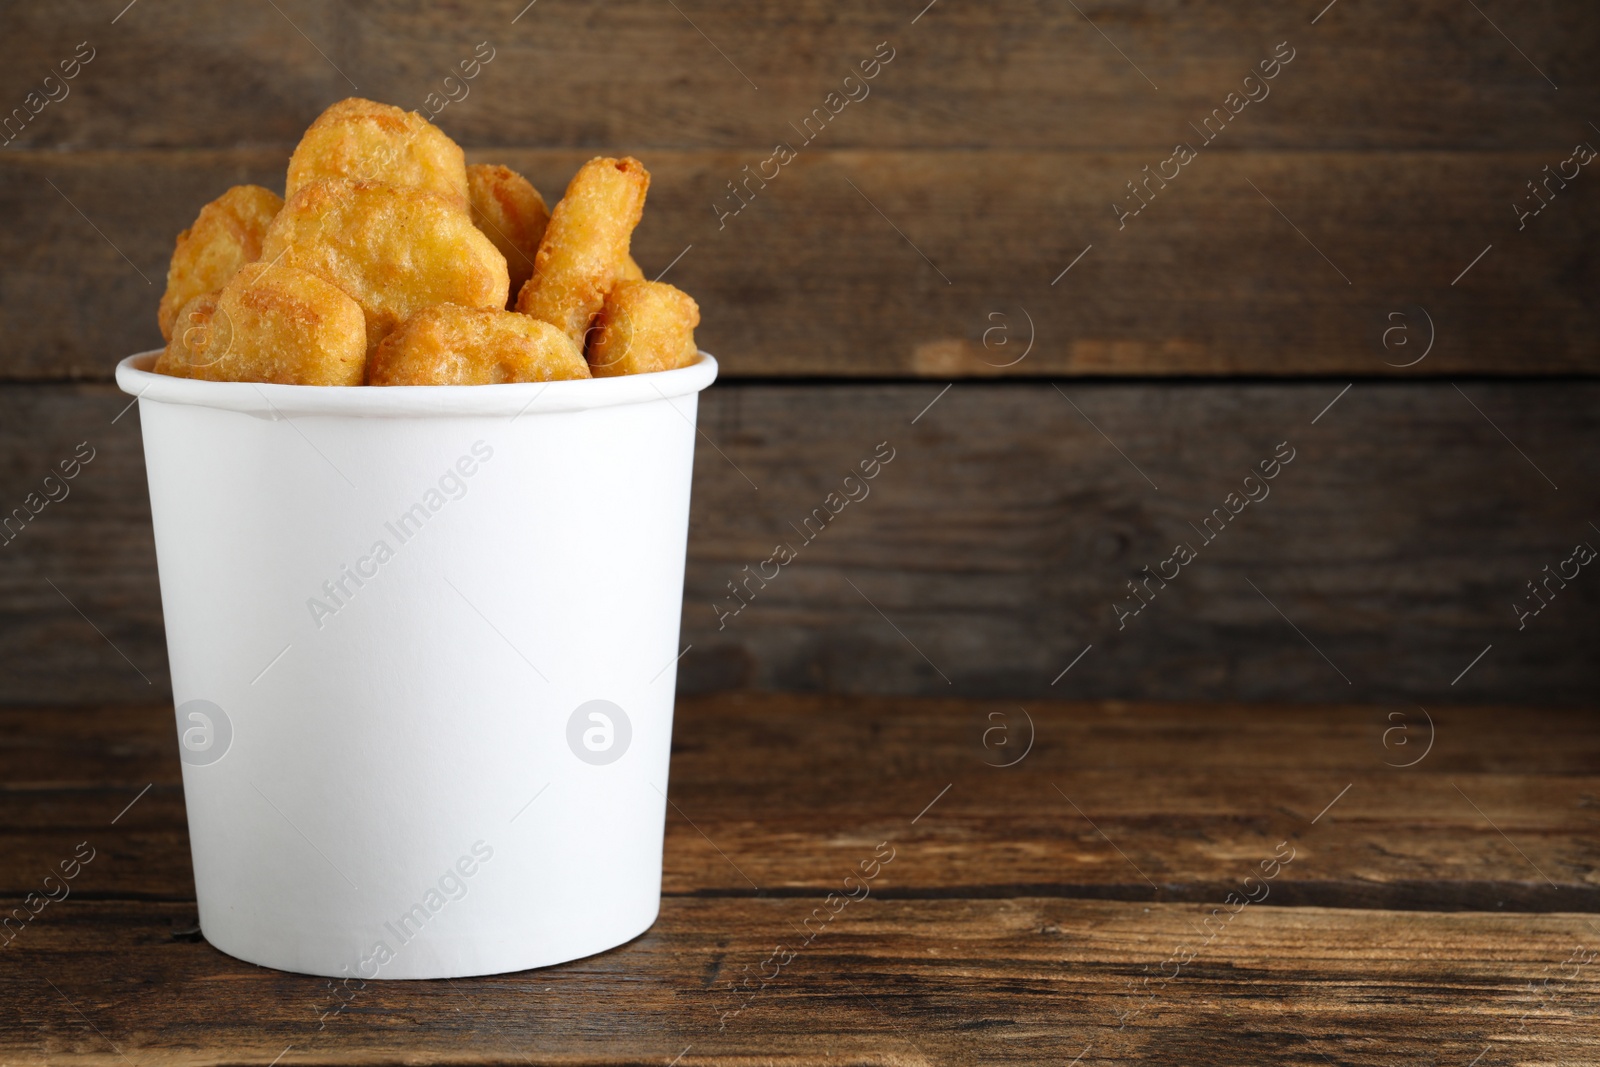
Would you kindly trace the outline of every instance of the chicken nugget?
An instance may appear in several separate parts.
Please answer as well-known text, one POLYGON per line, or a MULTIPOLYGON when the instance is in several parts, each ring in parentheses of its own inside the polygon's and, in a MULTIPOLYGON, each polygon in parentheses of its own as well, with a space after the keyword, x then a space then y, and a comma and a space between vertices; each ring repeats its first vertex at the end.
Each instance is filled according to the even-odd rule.
POLYGON ((467 202, 468 189, 463 151, 444 132, 417 113, 353 96, 329 106, 309 127, 291 156, 286 181, 286 198, 314 180, 333 178, 382 181, 394 185, 420 188, 448 196, 464 207, 467 202))
POLYGON ((625 259, 617 278, 617 282, 632 281, 645 281, 645 276, 641 268, 630 254, 625 259))
POLYGON ((203 370, 218 365, 227 347, 227 342, 219 338, 219 334, 232 332, 218 327, 214 320, 220 290, 196 296, 184 304, 174 319, 175 332, 153 366, 154 372, 177 377, 204 377, 203 370))
POLYGON ((505 309, 508 295, 507 260, 449 197, 415 188, 399 187, 380 182, 325 179, 305 185, 292 194, 266 234, 262 259, 313 272, 352 295, 366 313, 368 353, 403 320, 422 308, 446 302, 468 307, 505 309))
POLYGON ((468 308, 443 303, 417 312, 379 344, 368 366, 368 383, 375 386, 498 384, 588 378, 591 372, 580 351, 559 329, 547 323, 512 311, 468 308))
POLYGON ((649 183, 649 174, 638 160, 631 158, 595 158, 584 165, 571 181, 562 200, 555 206, 536 256, 534 273, 519 293, 516 310, 559 326, 575 344, 583 345, 586 332, 628 259, 631 233, 640 220, 649 183))
POLYGON ((182 307, 195 297, 218 290, 244 265, 259 258, 265 232, 284 201, 269 189, 253 185, 234 186, 203 207, 192 225, 178 235, 168 271, 167 286, 158 308, 158 324, 164 340, 171 340, 173 323, 182 307))
POLYGON ((527 179, 504 166, 478 164, 467 167, 470 204, 472 221, 507 259, 511 293, 516 295, 533 272, 535 257, 549 218, 549 212, 541 195, 527 179))
POLYGON ((365 318, 359 305, 339 288, 311 273, 291 267, 258 263, 244 266, 219 293, 205 294, 186 303, 175 325, 174 336, 154 367, 157 373, 215 381, 243 381, 281 384, 354 386, 362 384, 366 355, 365 318))
POLYGON ((588 359, 593 376, 604 377, 668 370, 690 365, 697 355, 693 332, 700 320, 698 305, 689 295, 667 283, 638 281, 619 283, 608 296, 589 336, 588 359))

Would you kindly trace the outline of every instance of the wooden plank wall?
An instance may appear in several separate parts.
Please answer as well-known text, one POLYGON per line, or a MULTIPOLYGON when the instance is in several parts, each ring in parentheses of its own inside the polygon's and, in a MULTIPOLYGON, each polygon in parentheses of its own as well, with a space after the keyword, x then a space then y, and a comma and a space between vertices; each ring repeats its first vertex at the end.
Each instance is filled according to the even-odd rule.
POLYGON ((437 119, 478 160, 512 164, 553 198, 580 161, 601 151, 639 154, 655 176, 636 256, 697 296, 706 312, 700 340, 725 367, 701 412, 712 447, 697 456, 681 686, 851 692, 1233 700, 1575 703, 1594 699, 1600 582, 1585 571, 1522 628, 1513 605, 1581 539, 1600 544, 1595 496, 1600 199, 1585 165, 1570 179, 1577 143, 1598 144, 1600 15, 1584 3, 1228 4, 1213 2, 787 4, 780 10, 718 0, 461 4, 241 5, 83 1, 0 10, 0 116, 20 105, 62 61, 93 55, 0 153, 0 505, 9 511, 84 440, 97 452, 71 491, 0 551, 0 702, 36 704, 159 700, 168 685, 136 415, 108 382, 116 358, 157 343, 153 314, 172 240, 203 202, 237 181, 277 186, 297 134, 328 102, 355 93, 418 108, 483 41, 495 57, 437 119), (1284 440, 1298 452, 1272 490, 1119 630, 1129 589, 1284 440), (882 479, 734 617, 727 591, 882 440, 898 451, 882 479), (783 141, 798 150, 776 177, 728 191, 783 141), (1207 142, 1195 128, 1218 107, 1230 120, 1207 142), (817 107, 828 121, 809 141, 796 129, 817 107), (1146 167, 1179 176, 1129 191, 1146 167), (877 55, 875 78, 844 82, 877 55), (1166 165, 1181 141, 1195 157, 1166 165))

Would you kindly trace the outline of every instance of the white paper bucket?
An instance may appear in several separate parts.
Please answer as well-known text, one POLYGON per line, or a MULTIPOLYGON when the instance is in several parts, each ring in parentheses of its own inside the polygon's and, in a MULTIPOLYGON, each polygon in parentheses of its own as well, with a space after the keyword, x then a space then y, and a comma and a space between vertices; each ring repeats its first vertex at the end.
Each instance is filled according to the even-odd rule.
POLYGON ((711 355, 682 370, 605 379, 471 387, 312 387, 194 381, 151 374, 155 352, 119 363, 116 382, 139 399, 201 927, 213 946, 243 960, 284 970, 356 979, 453 977, 513 971, 575 959, 621 944, 648 929, 658 913, 668 768, 698 393, 717 375, 711 355))

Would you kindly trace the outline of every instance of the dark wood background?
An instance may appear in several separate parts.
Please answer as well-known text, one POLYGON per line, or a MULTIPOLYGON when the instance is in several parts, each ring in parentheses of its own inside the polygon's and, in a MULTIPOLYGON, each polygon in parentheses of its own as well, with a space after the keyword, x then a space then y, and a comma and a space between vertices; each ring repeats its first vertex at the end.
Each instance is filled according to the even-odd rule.
POLYGON ((1586 571, 1520 632, 1512 602, 1596 529, 1600 179, 1587 168, 1520 230, 1512 203, 1583 141, 1598 145, 1600 17, 1587 3, 1130 3, 740 4, 724 0, 460 4, 92 2, 0 7, 0 111, 15 106, 85 40, 96 56, 0 157, 0 509, 10 510, 81 440, 98 452, 71 492, 0 551, 0 703, 159 703, 168 685, 137 418, 109 381, 117 358, 158 343, 154 312, 173 238, 206 200, 241 180, 277 187, 297 135, 328 102, 353 93, 416 108, 481 41, 496 57, 437 121, 478 160, 516 166, 553 199, 580 161, 601 151, 638 154, 655 175, 636 258, 697 296, 724 378, 704 399, 691 537, 681 688, 1132 699, 1584 704, 1600 690, 1595 645, 1600 576, 1586 571), (1296 462, 1157 601, 1120 633, 1110 605, 1283 440, 1297 448, 1296 462), (722 630, 712 604, 882 440, 898 451, 868 500, 854 506, 722 630), (1148 207, 1119 230, 1111 204, 1285 40, 1296 58, 1148 207), (711 204, 885 40, 895 59, 723 229, 711 204))

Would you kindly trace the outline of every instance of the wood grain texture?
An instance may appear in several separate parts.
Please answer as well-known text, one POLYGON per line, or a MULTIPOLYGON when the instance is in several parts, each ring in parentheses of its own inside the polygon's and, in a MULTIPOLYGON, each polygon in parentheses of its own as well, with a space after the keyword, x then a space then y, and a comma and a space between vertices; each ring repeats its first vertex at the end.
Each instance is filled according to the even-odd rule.
MULTIPOLYGON (((1600 231, 1600 201, 1577 182, 1520 232, 1510 202, 1554 155, 1477 152, 1263 152, 1207 148, 1137 215, 1119 220, 1112 204, 1139 205, 1124 184, 1171 152, 805 151, 740 210, 725 184, 765 156, 730 151, 646 152, 655 179, 635 248, 640 264, 694 294, 703 310, 701 345, 719 356, 726 376, 909 377, 1247 375, 1274 377, 1594 374, 1600 367, 1600 313, 1588 295, 1600 288, 1593 236, 1600 231)), ((0 255, 17 266, 0 277, 0 329, 9 340, 0 375, 13 380, 108 378, 118 357, 160 344, 154 313, 174 239, 206 201, 241 181, 281 188, 286 151, 28 153, 0 156, 0 213, 16 221, 0 235, 0 255)), ((475 150, 470 158, 514 166, 553 197, 591 151, 475 150)))
POLYGON ((195 938, 192 905, 78 902, 38 921, 33 943, 9 947, 11 1010, 0 1023, 0 1048, 13 1064, 134 1063, 151 1065, 280 1064, 667 1064, 680 1055, 682 1065, 1052 1063, 1097 1067, 1134 1062, 1222 1067, 1239 1063, 1373 1067, 1401 1062, 1468 1063, 1487 1048, 1496 1064, 1585 1063, 1600 1055, 1594 1011, 1595 968, 1565 962, 1595 937, 1587 916, 1464 915, 1251 908, 1147 1002, 1141 986, 1177 948, 1199 946, 1204 907, 1022 898, 999 901, 865 901, 844 913, 721 1030, 725 1014, 741 1006, 739 982, 787 941, 813 901, 670 898, 652 930, 620 949, 559 967, 483 979, 369 984, 341 1000, 326 981, 257 968, 222 955, 195 938), (1119 1014, 1150 1004, 1123 1029, 1119 1014))
MULTIPOLYGON (((1423 910, 1600 911, 1600 850, 1595 841, 1600 745, 1588 709, 1567 712, 1436 707, 1428 719, 1414 708, 1030 703, 1026 715, 1012 702, 728 693, 680 700, 675 733, 666 894, 809 898, 829 891, 862 852, 889 838, 905 850, 873 885, 876 896, 899 899, 1054 897, 1173 903, 1221 900, 1283 839, 1299 853, 1272 887, 1273 904, 1423 910)), ((17 739, 0 749, 0 854, 8 857, 0 896, 28 893, 33 873, 53 868, 65 838, 101 826, 136 799, 104 846, 111 862, 88 865, 73 890, 82 899, 185 901, 194 896, 172 709, 167 707, 0 711, 1 736, 17 739)))
POLYGON ((11 266, 0 280, 1 380, 106 379, 116 357, 154 344, 153 308, 175 234, 227 185, 248 180, 279 187, 288 152, 306 125, 333 100, 354 93, 428 110, 477 157, 523 168, 553 198, 581 160, 601 151, 641 154, 657 176, 637 258, 655 274, 689 249, 671 276, 706 309, 702 338, 731 376, 962 377, 1067 375, 1596 374, 1597 204, 1586 176, 1543 187, 1555 201, 1525 225, 1512 206, 1592 132, 1584 119, 1600 101, 1589 57, 1600 44, 1600 17, 1582 5, 1546 0, 1510 12, 1432 0, 1378 10, 1350 4, 1313 13, 1266 3, 1111 2, 1088 9, 1018 0, 983 7, 798 3, 778 13, 740 2, 474 5, 286 3, 226 13, 195 5, 137 5, 108 18, 99 3, 76 1, 35 10, 13 4, 0 40, 1 109, 26 104, 60 62, 90 48, 94 58, 7 142, 0 160, 0 257, 11 266), (1294 57, 1211 143, 1200 124, 1276 52, 1294 57), (1132 189, 1182 141, 1199 149, 1177 178, 1132 189), (894 57, 845 104, 843 78, 875 53, 894 57), (782 142, 798 147, 798 159, 732 193, 782 142), (464 87, 443 79, 492 52, 464 87))
MULTIPOLYGON (((731 385, 713 387, 703 399, 689 542, 679 686, 686 691, 747 689, 1080 698, 1584 704, 1600 689, 1593 649, 1600 585, 1586 568, 1520 629, 1514 603, 1534 604, 1526 585, 1563 561, 1580 540, 1600 545, 1586 488, 1597 481, 1595 384, 1452 384, 1258 385, 960 384, 941 397, 939 386, 731 385), (1296 453, 1269 490, 1208 544, 1196 528, 1285 440, 1296 453), (801 526, 884 441, 894 454, 863 498, 806 541, 801 526), (1121 629, 1115 606, 1138 604, 1127 584, 1172 555, 1177 542, 1194 545, 1198 558, 1121 629), (764 588, 744 568, 764 570, 780 541, 798 553, 764 588)), ((8 636, 0 651, 9 703, 147 702, 166 693, 165 655, 137 415, 110 386, 38 386, 0 392, 0 490, 11 508, 83 440, 99 450, 62 503, 50 505, 1 551, 0 606, 8 636)))
POLYGON ((1 950, 10 1011, 0 1018, 0 1053, 8 1063, 172 1064, 557 1063, 809 1064, 1064 1063, 1331 1064, 1587 1062, 1597 1056, 1593 818, 1600 753, 1591 713, 1436 708, 1437 744, 1413 767, 1397 770, 1382 708, 1036 704, 1037 744, 1015 767, 997 768, 977 735, 998 703, 739 695, 679 702, 661 917, 648 933, 613 951, 545 970, 449 982, 375 982, 334 992, 327 981, 253 967, 217 953, 201 939, 190 888, 169 881, 188 866, 171 707, 0 712, 5 840, 0 885, 13 898, 83 839, 98 850, 68 898, 48 906, 1 950), (845 907, 811 939, 796 931, 842 874, 884 840, 895 849, 867 897, 845 907), (1525 914, 1516 898, 1443 913, 1429 903, 1535 882, 1537 866, 1570 893, 1559 914, 1525 914), (1295 850, 1261 899, 1218 927, 1218 901, 1283 840, 1295 850), (1090 900, 1102 890, 1141 881, 1136 868, 1160 882, 1139 899, 1090 900), (1421 875, 1408 846, 1428 838, 1440 863, 1421 875), (1334 907, 1307 905, 1317 886, 1346 892, 1334 907), (1017 885, 1027 868, 1055 873, 1053 884, 1017 885), (775 976, 769 961, 780 944, 796 954, 775 976), (1390 882, 1387 908, 1360 887, 1390 882), (734 864, 762 885, 758 893, 730 874, 734 864))
POLYGON ((1520 630, 1514 604, 1581 539, 1600 544, 1584 486, 1596 484, 1594 398, 1591 386, 1326 385, 1141 387, 959 384, 940 400, 938 387, 818 388, 805 403, 793 388, 732 390, 704 415, 704 429, 728 454, 699 453, 683 640, 697 644, 680 666, 680 686, 978 695, 1391 701, 1478 700, 1582 703, 1598 690, 1590 660, 1600 583, 1573 583, 1520 630), (900 450, 866 501, 850 506, 809 546, 795 528, 881 440, 900 450), (1283 441, 1299 451, 1266 500, 1208 543, 1198 526, 1283 441), (1134 618, 1120 624, 1114 605, 1138 605, 1127 584, 1159 566, 1181 542, 1202 555, 1134 618), (805 553, 766 587, 743 584, 782 540, 805 553), (730 620, 731 580, 753 595, 730 620))
POLYGON ((1388 149, 1536 149, 1569 145, 1598 100, 1591 57, 1600 46, 1600 22, 1586 5, 1556 0, 1478 6, 1422 0, 1381 8, 1345 3, 1312 22, 1325 5, 1117 0, 1079 7, 1024 0, 969 6, 921 1, 849 5, 802 0, 777 10, 732 0, 698 0, 673 7, 642 0, 434 5, 374 0, 331 7, 301 0, 223 11, 197 4, 142 4, 112 20, 123 5, 67 0, 44 9, 11 4, 0 49, 8 108, 85 38, 98 50, 67 99, 47 107, 16 144, 44 149, 289 146, 323 106, 353 92, 419 109, 482 41, 496 56, 437 119, 452 136, 474 146, 765 148, 816 106, 885 41, 896 57, 829 131, 830 147, 1067 149, 1162 147, 1213 106, 1283 40, 1298 53, 1244 136, 1250 147, 1388 149))

